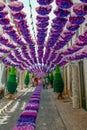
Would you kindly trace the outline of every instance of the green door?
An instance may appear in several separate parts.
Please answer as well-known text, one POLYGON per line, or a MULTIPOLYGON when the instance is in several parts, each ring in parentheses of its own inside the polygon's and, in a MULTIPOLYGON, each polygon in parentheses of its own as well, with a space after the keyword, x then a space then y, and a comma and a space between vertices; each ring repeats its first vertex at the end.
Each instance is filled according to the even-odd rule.
POLYGON ((85 89, 84 76, 83 65, 83 61, 81 61, 79 62, 80 76, 80 80, 81 94, 81 100, 82 108, 86 109, 86 102, 85 89))

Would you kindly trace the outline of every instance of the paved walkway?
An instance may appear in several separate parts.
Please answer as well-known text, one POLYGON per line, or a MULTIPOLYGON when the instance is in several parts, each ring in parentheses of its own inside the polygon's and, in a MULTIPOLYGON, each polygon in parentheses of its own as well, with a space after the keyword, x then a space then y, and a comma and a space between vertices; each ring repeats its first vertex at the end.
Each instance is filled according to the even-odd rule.
MULTIPOLYGON (((7 109, 7 107, 11 105, 11 103, 12 103, 18 99, 21 97, 19 96, 21 96, 25 93, 26 95, 26 93, 29 88, 24 88, 24 89, 19 91, 19 89, 17 93, 15 93, 15 99, 13 100, 9 100, 8 97, 10 95, 6 95, 4 98, 0 99, 0 114, 5 112, 7 109)), ((32 87, 31 89, 33 89, 32 87)))
POLYGON ((59 111, 61 118, 62 118, 67 129, 68 130, 87 130, 87 111, 86 111, 83 109, 82 108, 78 109, 73 109, 72 107, 72 103, 68 98, 67 100, 67 96, 65 99, 61 101, 62 100, 56 100, 55 103, 58 111, 59 111))
POLYGON ((54 100, 55 99, 51 96, 52 94, 50 90, 51 89, 43 89, 42 92, 41 96, 41 100, 40 107, 37 119, 36 128, 35 130, 66 130, 66 128, 62 120, 58 111, 57 110, 54 100))
POLYGON ((56 95, 53 91, 53 89, 44 89, 42 92, 41 102, 40 109, 38 114, 37 121, 36 130, 87 130, 87 112, 83 109, 74 109, 72 108, 72 104, 70 100, 67 97, 63 100, 58 100, 56 99, 56 95))

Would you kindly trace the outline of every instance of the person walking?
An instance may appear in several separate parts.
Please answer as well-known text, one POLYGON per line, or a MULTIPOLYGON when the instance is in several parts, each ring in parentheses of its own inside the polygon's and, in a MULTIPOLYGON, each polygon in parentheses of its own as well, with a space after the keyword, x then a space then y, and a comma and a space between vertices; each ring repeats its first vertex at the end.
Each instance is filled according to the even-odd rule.
POLYGON ((36 76, 34 79, 34 86, 36 87, 38 84, 38 78, 36 76))
POLYGON ((45 78, 44 77, 42 78, 43 88, 45 88, 45 78))
POLYGON ((49 82, 47 76, 45 80, 46 86, 45 86, 48 90, 48 86, 49 82))

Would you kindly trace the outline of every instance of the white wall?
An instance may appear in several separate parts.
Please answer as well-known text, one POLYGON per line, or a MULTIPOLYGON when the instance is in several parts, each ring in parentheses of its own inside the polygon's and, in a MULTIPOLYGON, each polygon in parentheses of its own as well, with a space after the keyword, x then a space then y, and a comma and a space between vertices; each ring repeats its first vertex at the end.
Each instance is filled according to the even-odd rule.
POLYGON ((85 88, 86 100, 86 108, 87 106, 87 58, 85 59, 84 60, 84 76, 85 84, 85 88))
POLYGON ((6 78, 5 71, 5 67, 3 63, 0 63, 0 90, 4 88, 5 88, 6 84, 6 78))
POLYGON ((70 89, 70 65, 68 63, 67 68, 67 87, 69 91, 70 89))

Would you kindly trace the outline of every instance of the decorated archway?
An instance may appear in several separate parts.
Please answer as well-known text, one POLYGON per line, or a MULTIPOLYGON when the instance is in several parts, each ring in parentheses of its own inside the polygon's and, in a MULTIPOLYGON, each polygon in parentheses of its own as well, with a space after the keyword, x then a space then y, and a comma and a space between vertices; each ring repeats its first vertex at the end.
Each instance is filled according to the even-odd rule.
MULTIPOLYGON (((54 70, 56 65, 62 66, 68 63, 69 61, 83 59, 81 58, 87 57, 87 51, 86 53, 87 43, 87 30, 86 28, 83 34, 84 35, 79 35, 76 40, 74 44, 66 49, 65 48, 65 47, 72 38, 76 32, 79 28, 81 24, 85 21, 85 17, 87 13, 87 1, 85 0, 79 0, 79 3, 75 3, 70 0, 56 0, 55 2, 56 8, 54 11, 52 8, 52 4, 53 0, 37 0, 37 1, 39 5, 36 9, 37 14, 36 19, 37 20, 36 27, 37 32, 36 35, 33 27, 34 35, 35 40, 33 38, 30 31, 30 27, 28 26, 28 22, 26 17, 26 13, 23 10, 24 6, 23 3, 17 0, 13 0, 12 2, 8 3, 8 5, 3 2, 0 2, 0 23, 2 30, 1 32, 0 30, 0 61, 9 66, 16 66, 18 69, 23 70, 27 70, 31 73, 34 73, 39 76, 43 76, 50 72, 54 70), (55 17, 51 21, 51 27, 49 33, 48 29, 50 17, 49 15, 50 13, 54 13, 55 17), (8 15, 10 11, 11 15, 8 15), (72 11, 73 13, 70 12, 72 11), (48 37, 47 36, 48 33, 48 37)), ((31 16, 32 18, 32 13, 31 16)), ((32 24, 33 26, 33 21, 32 24)))

